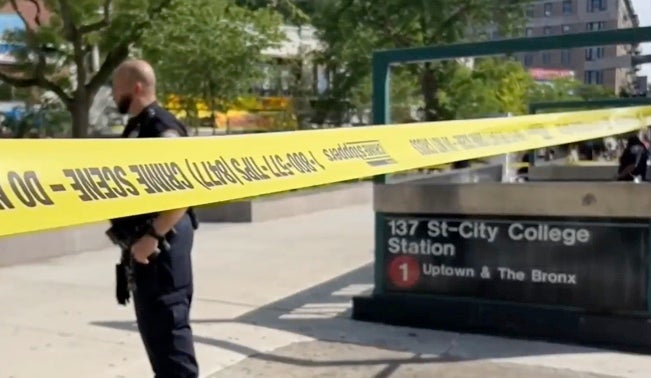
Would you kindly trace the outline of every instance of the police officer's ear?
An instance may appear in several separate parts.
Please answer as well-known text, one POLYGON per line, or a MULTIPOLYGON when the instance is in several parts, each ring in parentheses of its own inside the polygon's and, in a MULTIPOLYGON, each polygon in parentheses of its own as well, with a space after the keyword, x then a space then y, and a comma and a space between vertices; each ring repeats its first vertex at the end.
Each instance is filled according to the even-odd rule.
POLYGON ((133 86, 133 92, 135 96, 144 92, 144 87, 141 81, 136 81, 133 86))

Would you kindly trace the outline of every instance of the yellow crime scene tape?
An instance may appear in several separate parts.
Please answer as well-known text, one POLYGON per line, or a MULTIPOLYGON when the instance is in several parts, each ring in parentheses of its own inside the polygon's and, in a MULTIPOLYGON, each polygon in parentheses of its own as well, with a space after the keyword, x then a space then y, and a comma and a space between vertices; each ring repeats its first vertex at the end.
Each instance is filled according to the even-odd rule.
POLYGON ((628 132, 651 125, 651 106, 498 118, 275 133, 240 136, 140 139, 62 139, 30 140, 12 139, 0 140, 0 237, 95 222, 124 216, 225 201, 436 165, 457 161, 551 146, 628 132))

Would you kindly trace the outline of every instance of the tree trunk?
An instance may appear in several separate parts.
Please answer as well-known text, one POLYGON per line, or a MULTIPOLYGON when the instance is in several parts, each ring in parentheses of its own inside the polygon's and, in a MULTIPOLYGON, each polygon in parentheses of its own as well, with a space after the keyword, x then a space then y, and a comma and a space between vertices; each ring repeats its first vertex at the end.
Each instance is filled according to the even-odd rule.
POLYGON ((69 109, 72 117, 72 138, 85 138, 88 136, 89 124, 89 101, 84 94, 84 96, 76 95, 74 100, 69 109))
POLYGON ((431 66, 431 63, 428 62, 424 64, 424 69, 421 78, 421 90, 423 97, 425 115, 425 121, 429 122, 438 120, 438 113, 437 111, 438 107, 436 78, 434 70, 431 66))

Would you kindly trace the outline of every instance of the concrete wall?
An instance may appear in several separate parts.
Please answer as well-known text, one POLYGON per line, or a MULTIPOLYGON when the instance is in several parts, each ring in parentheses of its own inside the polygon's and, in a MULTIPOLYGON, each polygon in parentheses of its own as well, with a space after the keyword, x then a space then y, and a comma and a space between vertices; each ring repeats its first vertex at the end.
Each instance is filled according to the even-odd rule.
POLYGON ((255 222, 293 216, 331 209, 367 203, 372 203, 372 184, 368 182, 357 183, 334 185, 323 188, 309 189, 247 200, 236 201, 220 204, 213 204, 197 207, 196 212, 201 222, 255 222))
MULTIPOLYGON (((248 222, 261 221, 304 214, 324 210, 372 202, 372 184, 368 182, 360 183, 335 185, 324 188, 308 189, 245 201, 237 201, 226 204, 202 206, 196 210, 202 222, 248 222)), ((4 238, 0 239, 0 266, 4 266, 24 263, 112 247, 104 233, 108 227, 108 223, 98 223, 96 224, 4 238)), ((118 257, 118 250, 116 249, 116 262, 118 257)))
POLYGON ((557 165, 535 166, 530 168, 528 177, 530 181, 615 181, 615 177, 617 172, 617 165, 604 163, 597 165, 557 165))
POLYGON ((414 175, 396 178, 390 178, 387 183, 389 184, 408 183, 426 184, 449 183, 465 183, 488 182, 501 182, 503 173, 503 168, 502 164, 491 164, 489 165, 461 169, 439 173, 414 175))
POLYGON ((639 218, 647 222, 651 215, 651 185, 616 182, 608 183, 582 182, 537 182, 517 184, 488 183, 477 184, 417 184, 375 185, 374 190, 374 209, 379 212, 403 214, 456 214, 520 216, 562 217, 629 218, 639 218))
POLYGON ((18 264, 89 251, 104 249, 112 245, 104 233, 108 227, 108 223, 98 223, 79 227, 73 227, 64 229, 4 238, 0 239, 0 266, 18 264))

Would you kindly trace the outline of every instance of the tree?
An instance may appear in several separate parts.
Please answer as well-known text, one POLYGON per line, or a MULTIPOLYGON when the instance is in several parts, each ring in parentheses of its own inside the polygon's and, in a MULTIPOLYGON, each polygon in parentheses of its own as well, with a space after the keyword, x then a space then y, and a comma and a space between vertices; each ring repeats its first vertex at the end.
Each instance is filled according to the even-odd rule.
POLYGON ((9 3, 21 18, 25 26, 24 30, 10 32, 4 38, 23 47, 15 54, 19 62, 13 72, 0 71, 0 80, 18 88, 37 87, 55 93, 72 116, 72 137, 84 137, 88 135, 89 108, 99 88, 109 80, 113 70, 129 55, 131 45, 139 40, 146 32, 150 24, 162 12, 183 0, 0 0, 4 4, 9 3), (28 20, 20 5, 20 1, 31 3, 36 9, 36 20, 28 20), (103 60, 97 72, 92 69, 91 56, 94 45, 98 47, 103 60), (45 7, 52 13, 48 21, 41 17, 45 7))
POLYGON ((284 18, 286 23, 295 24, 304 24, 309 23, 310 19, 309 15, 315 12, 314 0, 234 0, 235 5, 247 8, 253 10, 257 10, 265 8, 277 10, 284 18))
POLYGON ((610 89, 600 85, 589 84, 585 84, 573 78, 558 78, 546 83, 540 83, 534 86, 531 91, 529 97, 529 102, 549 102, 572 101, 582 101, 613 98, 617 98, 616 94, 610 89))
MULTIPOLYGON (((412 114, 412 110, 419 105, 418 98, 418 81, 408 71, 401 69, 396 69, 392 75, 392 84, 390 88, 391 108, 391 122, 400 123, 412 122, 416 120, 412 114)), ((348 97, 354 110, 356 111, 358 119, 362 120, 365 119, 366 111, 370 109, 372 101, 371 90, 371 78, 368 74, 359 83, 351 89, 348 97)))
MULTIPOLYGON (((310 14, 312 22, 319 32, 319 36, 326 45, 322 58, 323 63, 329 65, 334 73, 333 96, 346 97, 354 87, 360 84, 371 72, 370 59, 372 51, 379 49, 451 44, 480 38, 480 31, 493 27, 502 35, 511 35, 520 30, 524 22, 522 6, 530 0, 437 0, 429 1, 395 0, 379 6, 373 0, 314 0, 314 12, 310 14)), ((448 119, 455 115, 439 102, 439 91, 447 86, 449 80, 458 68, 458 63, 453 62, 429 62, 406 66, 419 80, 419 86, 428 120, 448 119)))
POLYGON ((545 83, 540 83, 533 88, 530 94, 530 102, 544 102, 567 101, 571 101, 580 100, 577 94, 577 91, 581 85, 581 83, 571 78, 557 78, 545 83))
POLYGON ((526 114, 530 90, 535 86, 533 80, 518 61, 508 58, 485 58, 476 60, 473 68, 457 65, 445 88, 441 88, 438 93, 438 102, 447 114, 452 114, 452 118, 471 118, 503 113, 511 113, 515 115, 526 114))
POLYGON ((240 95, 249 91, 253 83, 261 77, 264 56, 261 51, 273 46, 284 37, 280 29, 282 18, 272 8, 251 9, 235 5, 232 0, 186 0, 178 6, 162 13, 152 26, 156 32, 143 38, 141 48, 143 56, 155 65, 159 78, 161 94, 166 97, 173 95, 181 98, 182 105, 186 111, 191 113, 195 111, 198 99, 208 105, 213 114, 217 110, 223 111, 240 95))
POLYGON ((607 99, 611 99, 619 97, 614 93, 612 89, 606 87, 601 85, 591 84, 585 84, 581 83, 577 89, 577 95, 582 99, 587 101, 592 100, 607 99))

